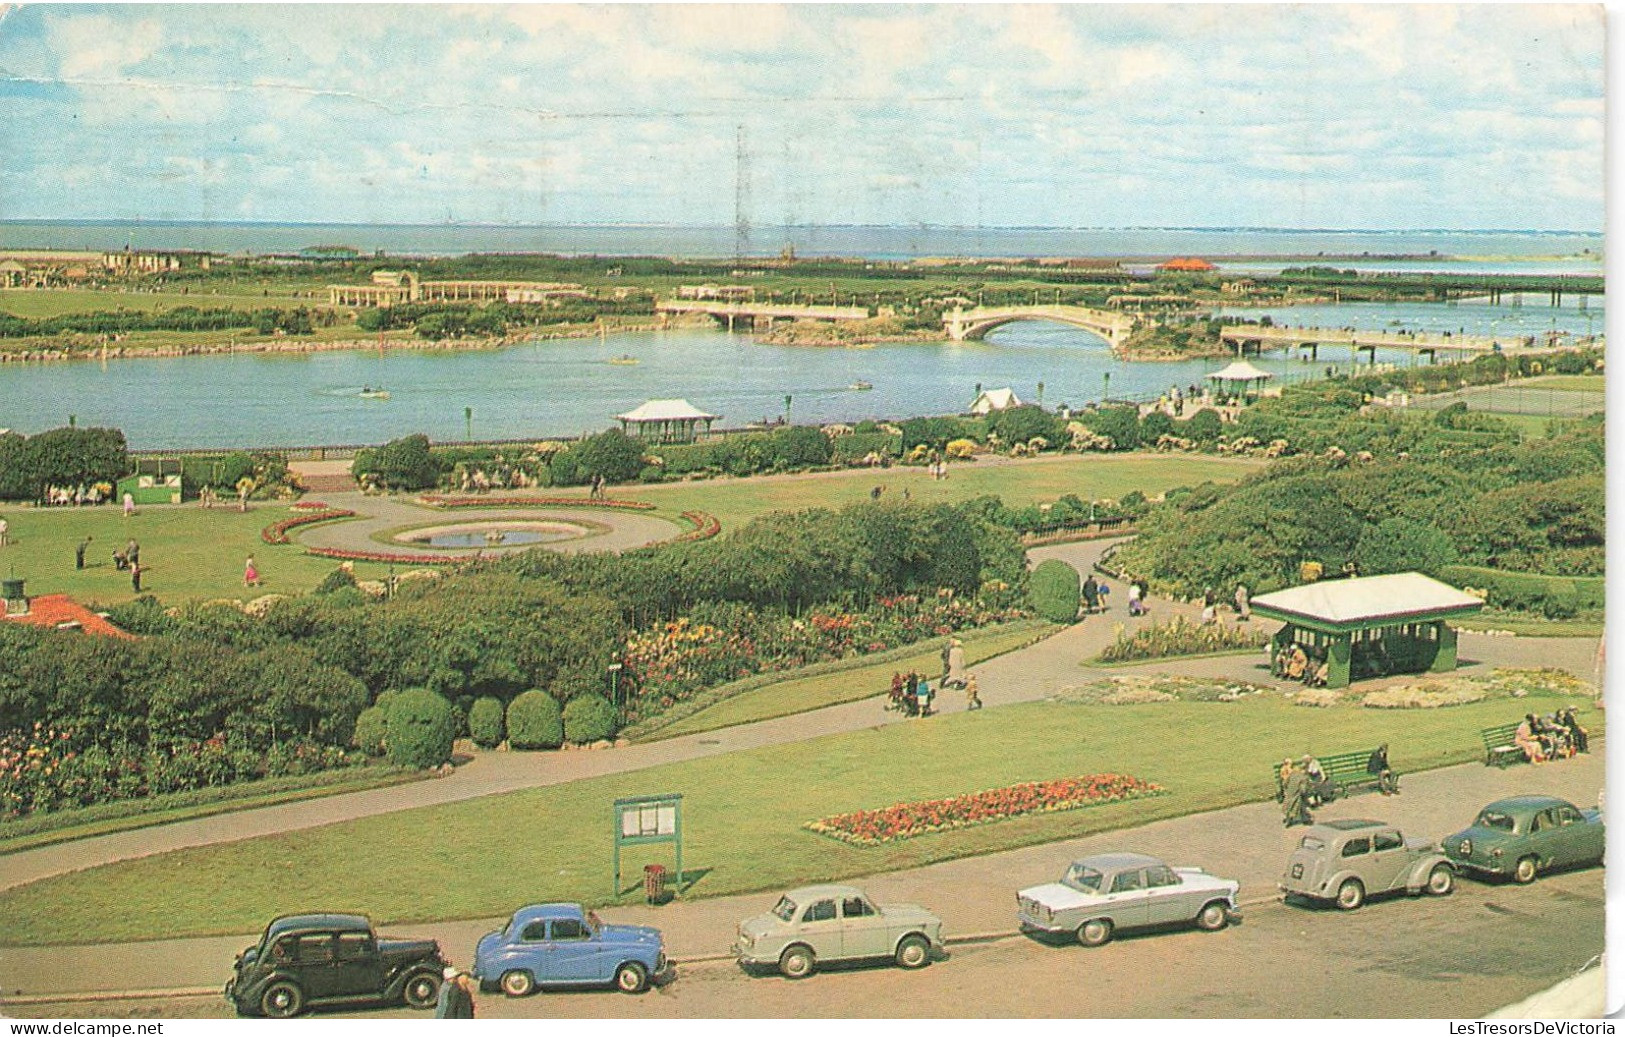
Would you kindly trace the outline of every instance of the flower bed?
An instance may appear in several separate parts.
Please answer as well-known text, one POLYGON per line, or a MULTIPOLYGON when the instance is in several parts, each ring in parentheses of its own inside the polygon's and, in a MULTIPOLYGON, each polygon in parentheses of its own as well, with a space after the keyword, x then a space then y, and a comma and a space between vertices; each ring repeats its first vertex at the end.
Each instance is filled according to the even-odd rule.
POLYGON ((428 494, 417 497, 417 502, 428 507, 445 508, 501 507, 576 507, 603 508, 617 510, 653 510, 658 506, 649 502, 620 499, 595 499, 572 497, 486 496, 456 497, 428 494))
POLYGON ((300 500, 289 506, 296 511, 321 511, 329 509, 329 505, 325 502, 312 500, 300 500))
POLYGON ((319 511, 311 511, 305 514, 295 515, 264 527, 261 532, 261 538, 266 544, 278 545, 290 543, 287 532, 297 527, 337 519, 352 517, 357 513, 346 509, 331 508, 319 511))
POLYGON ((711 538, 719 534, 721 530, 720 521, 708 513, 696 511, 686 511, 681 513, 681 517, 693 524, 695 528, 675 538, 675 542, 703 540, 711 538))
POLYGON ((1026 783, 939 800, 897 804, 881 809, 836 815, 807 823, 808 830, 859 846, 874 846, 931 833, 973 826, 1036 813, 1056 812, 1163 794, 1164 788, 1131 776, 1116 774, 1098 774, 1047 781, 1026 783))
POLYGON ((1097 662, 1120 662, 1260 647, 1268 642, 1268 634, 1261 628, 1252 629, 1218 623, 1208 624, 1193 623, 1181 616, 1176 616, 1171 623, 1164 625, 1154 623, 1137 630, 1130 636, 1119 623, 1114 642, 1101 652, 1097 662))
POLYGON ((462 557, 421 553, 382 552, 306 546, 306 554, 348 561, 362 561, 413 565, 417 564, 432 565, 454 564, 473 561, 478 557, 474 555, 462 557))

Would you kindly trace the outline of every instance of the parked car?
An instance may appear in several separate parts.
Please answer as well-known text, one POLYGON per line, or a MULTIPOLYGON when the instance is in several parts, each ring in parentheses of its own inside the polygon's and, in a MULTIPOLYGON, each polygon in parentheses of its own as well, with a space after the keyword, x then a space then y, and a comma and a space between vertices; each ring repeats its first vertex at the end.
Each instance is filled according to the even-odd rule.
POLYGON ((270 922, 259 941, 236 956, 233 978, 226 983, 224 994, 240 1014, 285 1018, 295 1016, 310 1006, 356 1001, 399 1002, 420 1010, 435 1006, 446 962, 436 941, 429 939, 400 939, 377 935, 366 916, 343 914, 306 914, 280 917, 270 922))
POLYGON ((784 976, 795 980, 810 975, 821 962, 889 958, 906 970, 927 966, 934 952, 942 947, 941 920, 924 908, 910 904, 877 904, 858 888, 840 885, 819 885, 792 890, 782 895, 772 911, 742 921, 733 950, 742 966, 775 965, 784 976))
POLYGON ((1311 825, 1290 857, 1279 887, 1288 897, 1296 896, 1335 905, 1342 910, 1356 910, 1371 896, 1403 890, 1411 894, 1449 895, 1454 887, 1455 869, 1436 842, 1408 840, 1394 826, 1370 819, 1347 819, 1311 825))
POLYGON ((626 993, 639 993, 666 974, 668 966, 660 930, 645 926, 605 924, 593 913, 574 903, 550 903, 519 908, 504 928, 487 934, 478 941, 472 973, 485 990, 499 989, 512 998, 528 995, 539 987, 598 985, 612 986, 626 993))
POLYGON ((1238 881, 1217 878, 1196 867, 1170 867, 1158 858, 1136 853, 1111 853, 1074 860, 1060 881, 1029 888, 1017 893, 1018 918, 1024 930, 1035 930, 1053 934, 1073 934, 1084 946, 1102 946, 1117 932, 1168 925, 1191 924, 1210 932, 1225 928, 1237 910, 1238 881))
POLYGON ((1583 810, 1563 799, 1542 795, 1507 798, 1491 803, 1480 811, 1471 827, 1444 838, 1442 844, 1452 863, 1473 873, 1512 877, 1517 883, 1532 883, 1539 873, 1553 869, 1602 863, 1605 850, 1605 824, 1599 808, 1583 810))

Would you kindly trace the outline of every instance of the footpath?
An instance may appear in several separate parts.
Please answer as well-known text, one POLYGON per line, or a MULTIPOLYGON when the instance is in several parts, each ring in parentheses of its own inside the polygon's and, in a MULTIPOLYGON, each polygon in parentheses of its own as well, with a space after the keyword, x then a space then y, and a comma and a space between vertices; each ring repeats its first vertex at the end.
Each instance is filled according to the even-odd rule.
MULTIPOLYGON (((1269 801, 1161 821, 1129 829, 872 876, 854 882, 881 902, 916 902, 941 915, 950 943, 1015 936, 1014 893, 1022 887, 1057 880, 1070 860, 1093 853, 1128 849, 1158 856, 1176 866, 1200 866, 1217 875, 1241 881, 1242 913, 1277 899, 1276 881, 1303 829, 1283 829, 1279 805, 1269 801)), ((122 944, 0 949, 5 1000, 66 995, 110 996, 116 992, 214 993, 228 978, 234 955, 257 937, 256 934, 122 944)), ((1549 793, 1586 806, 1596 803, 1604 780, 1604 756, 1598 753, 1541 766, 1494 769, 1476 763, 1402 777, 1402 794, 1387 798, 1372 794, 1336 801, 1316 813, 1317 820, 1373 817, 1396 824, 1410 837, 1437 839, 1466 826, 1485 803, 1513 794, 1549 793)), ((771 908, 777 891, 649 906, 631 898, 626 906, 602 908, 606 921, 653 925, 664 931, 668 953, 680 964, 727 957, 740 920, 771 908)), ((505 923, 505 917, 420 924, 386 924, 380 928, 395 935, 434 937, 452 961, 467 968, 479 936, 505 923)), ((537 889, 536 900, 546 900, 547 890, 537 889)))

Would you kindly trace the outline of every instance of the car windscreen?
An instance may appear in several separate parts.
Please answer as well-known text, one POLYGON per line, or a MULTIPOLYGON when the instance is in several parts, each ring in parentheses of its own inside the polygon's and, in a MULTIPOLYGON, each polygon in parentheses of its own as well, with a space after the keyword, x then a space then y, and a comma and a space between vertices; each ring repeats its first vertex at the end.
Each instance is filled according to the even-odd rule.
POLYGON ((792 922, 796 916, 799 907, 788 896, 782 897, 771 913, 780 920, 786 922, 792 922))
POLYGON ((1475 821, 1475 826, 1500 830, 1508 832, 1514 832, 1516 827, 1515 820, 1512 816, 1500 811, 1484 810, 1475 821))
POLYGON ((1325 847, 1325 843, 1321 838, 1313 836, 1304 836, 1300 842, 1300 848, 1310 851, 1319 851, 1325 847))
POLYGON ((1100 890, 1104 875, 1096 869, 1085 865, 1075 864, 1069 870, 1063 881, 1065 885, 1083 892, 1096 893, 1100 890))

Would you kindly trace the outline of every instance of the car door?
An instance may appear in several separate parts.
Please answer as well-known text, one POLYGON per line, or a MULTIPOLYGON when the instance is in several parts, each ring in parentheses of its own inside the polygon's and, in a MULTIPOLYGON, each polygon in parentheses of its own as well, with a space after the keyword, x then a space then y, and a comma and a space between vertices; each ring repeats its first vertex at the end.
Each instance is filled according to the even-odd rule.
POLYGON ((845 957, 840 921, 835 898, 826 898, 811 903, 803 910, 798 928, 798 939, 812 948, 816 957, 821 960, 831 960, 845 957))
POLYGON ((1363 870, 1368 893, 1381 892, 1396 889, 1405 884, 1412 859, 1404 844, 1403 836, 1395 830, 1382 830, 1372 834, 1372 852, 1366 857, 1363 870))
POLYGON ((1185 888, 1178 874, 1164 864, 1144 869, 1144 881, 1147 906, 1146 925, 1158 925, 1186 921, 1194 917, 1200 905, 1195 903, 1196 895, 1185 888))
POLYGON ((1144 869, 1135 868, 1118 871, 1112 878, 1105 900, 1105 914, 1110 917, 1116 930, 1146 926, 1149 915, 1149 901, 1144 879, 1144 869))
POLYGON ((1588 825, 1580 811, 1570 806, 1564 805, 1551 809, 1555 826, 1554 840, 1563 857, 1555 862, 1563 866, 1587 863, 1594 859, 1593 853, 1600 852, 1599 840, 1588 838, 1588 825))
POLYGON ((537 983, 549 981, 552 964, 551 943, 548 938, 546 929, 547 923, 543 920, 533 920, 525 924, 513 946, 514 954, 505 960, 502 966, 502 970, 519 969, 528 970, 537 983))
POLYGON ((854 895, 840 899, 842 951, 844 957, 852 958, 888 956, 892 953, 892 933, 890 923, 883 913, 862 896, 854 895))
POLYGON ((337 967, 336 952, 337 934, 330 931, 300 934, 293 945, 291 969, 308 999, 312 1000, 343 996, 337 967))
POLYGON ((383 980, 383 968, 373 935, 364 931, 338 932, 335 945, 334 976, 334 996, 362 998, 380 996, 383 980))
POLYGON ((1559 824, 1555 808, 1547 808, 1538 811, 1531 817, 1530 832, 1526 842, 1528 849, 1536 853, 1546 866, 1560 866, 1565 863, 1569 852, 1566 847, 1568 841, 1559 824))
POLYGON ((566 983, 597 981, 606 978, 598 974, 598 967, 594 959, 599 945, 592 937, 591 929, 580 919, 567 918, 551 920, 549 928, 549 974, 552 981, 566 983))

